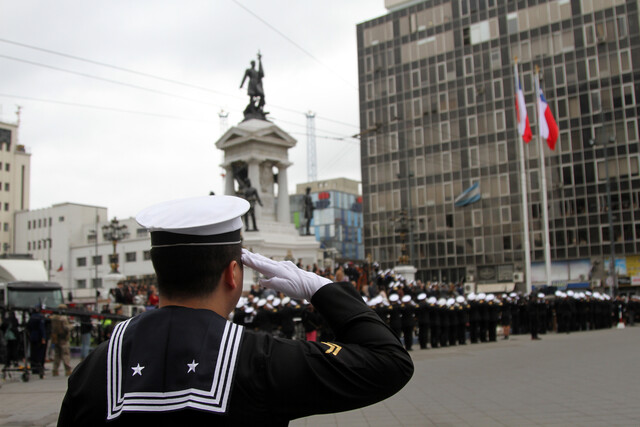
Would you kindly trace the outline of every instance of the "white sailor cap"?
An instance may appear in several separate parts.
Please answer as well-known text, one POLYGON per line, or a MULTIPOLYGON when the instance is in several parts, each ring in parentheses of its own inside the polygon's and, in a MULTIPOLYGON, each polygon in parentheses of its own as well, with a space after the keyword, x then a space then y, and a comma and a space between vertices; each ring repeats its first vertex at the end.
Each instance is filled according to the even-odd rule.
POLYGON ((562 295, 562 291, 558 290, 555 291, 555 296, 560 297, 562 295))
POLYGON ((257 306, 260 307, 264 306, 267 302, 267 300, 263 298, 261 299, 257 302, 257 306))
POLYGON ((537 294, 537 297, 540 298, 544 298, 545 296, 545 294, 541 292, 537 294))
POLYGON ((206 245, 215 245, 238 244, 242 242, 240 232, 243 225, 241 217, 248 211, 250 206, 248 202, 242 198, 231 196, 204 196, 184 199, 173 200, 154 205, 143 210, 136 216, 136 222, 151 232, 151 247, 160 247, 206 245))
POLYGON ((444 306, 446 303, 446 299, 442 298, 440 298, 439 300, 438 298, 437 304, 440 306, 444 306))
POLYGON ((242 297, 240 297, 236 305, 236 308, 240 308, 244 306, 246 303, 246 298, 242 297))
POLYGON ((426 293, 422 292, 424 293, 420 293, 417 297, 418 300, 421 301, 426 299, 426 293))
POLYGON ((509 295, 509 297, 514 298, 518 295, 514 292, 511 292, 509 295))
POLYGON ((402 302, 405 303, 406 303, 412 300, 412 299, 411 295, 404 295, 402 298, 402 302))
POLYGON ((489 294, 488 296, 487 294, 486 300, 489 301, 493 301, 495 299, 495 295, 493 294, 489 294))
POLYGON ((574 291, 570 290, 568 290, 567 293, 567 295, 571 297, 574 296, 574 291))
POLYGON ((451 306, 455 304, 455 299, 453 298, 449 298, 448 300, 447 298, 446 304, 447 306, 451 306))
POLYGON ((390 295, 388 299, 392 302, 398 301, 399 299, 399 295, 397 294, 394 294, 390 295))
POLYGON ((273 307, 278 307, 281 303, 281 299, 279 298, 274 298, 271 304, 272 304, 273 307))
POLYGON ((436 304, 437 300, 434 296, 431 297, 427 299, 429 300, 427 300, 429 304, 436 304))
POLYGON ((285 305, 291 301, 291 298, 289 297, 284 297, 281 302, 284 306, 285 305))
MULTIPOLYGON (((296 306, 298 305, 297 301, 293 300, 290 300, 290 302, 292 306, 296 306)), ((290 297, 285 297, 285 299, 289 298, 290 297)))
POLYGON ((275 299, 275 296, 272 294, 271 294, 267 296, 266 299, 266 300, 270 302, 271 301, 275 299))
POLYGON ((249 314, 253 313, 255 309, 254 308, 254 307, 249 306, 245 308, 245 313, 249 314))
POLYGON ((470 301, 474 301, 476 298, 476 294, 473 292, 472 292, 467 295, 467 300, 470 301))
POLYGON ((462 296, 460 295, 456 297, 456 302, 459 303, 463 303, 465 302, 465 298, 462 296))
POLYGON ((486 294, 484 293, 480 293, 477 295, 477 299, 480 300, 484 300, 486 298, 486 294))

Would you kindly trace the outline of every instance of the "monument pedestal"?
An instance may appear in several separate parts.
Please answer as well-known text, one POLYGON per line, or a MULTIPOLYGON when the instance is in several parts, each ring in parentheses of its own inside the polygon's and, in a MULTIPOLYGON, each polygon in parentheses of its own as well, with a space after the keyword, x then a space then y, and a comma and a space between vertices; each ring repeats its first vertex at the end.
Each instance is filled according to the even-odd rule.
POLYGON ((398 265, 393 268, 394 272, 397 274, 401 275, 405 278, 408 283, 415 280, 415 274, 417 270, 414 266, 410 265, 398 265))
MULTIPOLYGON (((289 258, 295 263, 300 259, 303 266, 319 263, 319 245, 314 236, 301 236, 292 221, 289 202, 287 169, 291 164, 288 159, 288 150, 296 145, 296 140, 273 123, 265 120, 250 119, 230 128, 216 143, 216 147, 224 151, 224 161, 221 166, 226 170, 225 179, 225 194, 242 196, 242 190, 250 184, 257 192, 260 202, 254 205, 257 231, 243 231, 243 247, 279 261, 289 258)), ((247 269, 244 281, 244 287, 247 291, 250 285, 257 281, 257 277, 247 269)))

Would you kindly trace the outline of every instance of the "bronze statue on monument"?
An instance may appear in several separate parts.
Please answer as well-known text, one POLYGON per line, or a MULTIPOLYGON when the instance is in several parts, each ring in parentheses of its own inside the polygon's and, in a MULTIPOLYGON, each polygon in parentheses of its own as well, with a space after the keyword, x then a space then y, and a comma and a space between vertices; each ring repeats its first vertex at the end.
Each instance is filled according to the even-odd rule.
POLYGON ((247 93, 250 99, 248 104, 244 111, 245 120, 253 119, 266 120, 266 116, 269 112, 264 112, 265 96, 262 81, 264 73, 261 61, 261 55, 259 50, 257 55, 258 63, 258 69, 255 68, 256 63, 252 59, 251 63, 251 67, 246 69, 240 87, 241 89, 248 78, 247 93))

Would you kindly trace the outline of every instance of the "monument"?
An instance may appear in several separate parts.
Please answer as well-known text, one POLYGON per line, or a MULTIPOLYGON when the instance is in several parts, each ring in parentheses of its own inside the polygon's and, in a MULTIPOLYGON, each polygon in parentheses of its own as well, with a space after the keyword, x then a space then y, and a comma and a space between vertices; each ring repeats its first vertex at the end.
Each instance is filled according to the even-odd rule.
MULTIPOLYGON (((314 236, 301 236, 291 220, 289 201, 287 170, 292 163, 288 159, 288 150, 296 145, 296 140, 276 125, 266 119, 264 91, 262 83, 263 71, 260 54, 258 54, 258 69, 253 60, 251 68, 245 71, 241 86, 249 79, 248 93, 250 100, 244 111, 244 120, 235 126, 230 127, 215 143, 216 147, 224 152, 224 159, 221 165, 225 170, 225 195, 233 195, 246 198, 253 207, 244 218, 243 244, 246 248, 277 260, 291 259, 300 260, 303 265, 312 265, 317 262, 319 254, 319 245, 314 236)), ((255 281, 255 277, 245 277, 245 289, 255 281)))

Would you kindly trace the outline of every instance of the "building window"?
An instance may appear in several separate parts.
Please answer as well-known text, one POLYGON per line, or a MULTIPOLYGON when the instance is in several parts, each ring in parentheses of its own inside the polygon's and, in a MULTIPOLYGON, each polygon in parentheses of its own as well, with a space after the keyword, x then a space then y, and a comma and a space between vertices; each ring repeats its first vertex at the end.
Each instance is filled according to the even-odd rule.
POLYGON ((464 71, 465 75, 472 75, 474 67, 473 66, 473 55, 469 55, 464 57, 464 71))
POLYGON ((369 156, 375 156, 376 154, 376 138, 374 137, 370 137, 372 138, 368 138, 368 152, 369 156))
POLYGON ((92 282, 92 286, 94 289, 97 288, 102 288, 102 278, 94 278, 90 281, 92 282))
POLYGON ((97 255, 92 257, 92 265, 102 265, 102 257, 101 255, 97 255))
POLYGON ((467 130, 468 136, 473 136, 477 135, 477 120, 475 116, 471 116, 467 117, 467 130))
POLYGON ((395 76, 389 76, 387 82, 388 90, 388 94, 391 95, 395 94, 396 92, 396 85, 395 76))
POLYGON ((147 261, 151 259, 151 257, 150 250, 146 250, 144 251, 143 252, 143 260, 147 261))
POLYGON ((59 218, 59 222, 63 222, 65 221, 65 217, 64 216, 60 216, 59 218))
POLYGON ((135 262, 136 260, 136 252, 129 252, 125 254, 126 263, 127 262, 135 262))
POLYGON ((504 110, 497 110, 495 113, 495 121, 496 129, 497 131, 501 131, 505 130, 506 123, 505 120, 505 115, 504 110))
POLYGON ((377 182, 377 170, 378 166, 376 165, 369 167, 369 184, 376 184, 377 182))
POLYGON ((366 84, 366 99, 368 100, 372 100, 374 96, 373 84, 374 83, 370 82, 366 84))
POLYGON ((87 261, 86 257, 79 257, 78 259, 77 257, 76 263, 78 267, 83 267, 87 265, 87 261))
POLYGON ((85 289, 87 285, 87 280, 85 279, 77 279, 76 282, 76 288, 81 289, 85 289))
POLYGON ((5 232, 9 231, 9 223, 4 222, 6 223, 3 224, 3 229, 5 232))
POLYGON ((477 253, 483 253, 484 251, 484 242, 482 237, 475 237, 474 242, 474 252, 477 253))
POLYGON ((440 124, 440 128, 441 140, 444 141, 449 141, 450 139, 450 127, 449 122, 441 122, 440 124))
POLYGON ((395 121, 397 118, 397 114, 396 105, 394 104, 390 104, 388 107, 389 117, 389 121, 395 121))
POLYGON ((5 203, 4 205, 4 209, 5 211, 9 211, 9 203, 5 203))
POLYGON ((476 227, 482 226, 482 210, 478 209, 472 211, 472 216, 473 226, 476 227))
POLYGON ((514 34, 518 32, 518 24, 517 13, 515 12, 513 13, 509 13, 507 16, 507 28, 508 34, 514 34))
POLYGON ((5 163, 5 171, 10 171, 10 165, 9 163, 5 163))
POLYGON ((9 183, 5 183, 4 186, 4 191, 9 191, 10 187, 10 184, 9 183))
POLYGON ((31 248, 31 242, 28 242, 28 249, 30 252, 31 248))

